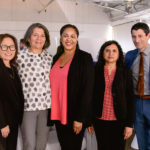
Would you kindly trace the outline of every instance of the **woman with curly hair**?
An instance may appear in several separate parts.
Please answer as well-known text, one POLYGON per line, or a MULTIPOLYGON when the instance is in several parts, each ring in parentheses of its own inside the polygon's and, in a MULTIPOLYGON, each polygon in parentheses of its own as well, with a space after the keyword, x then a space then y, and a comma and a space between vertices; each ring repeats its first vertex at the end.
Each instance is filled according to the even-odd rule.
POLYGON ((115 41, 106 41, 102 46, 100 50, 97 63, 95 69, 95 78, 94 101, 94 125, 98 146, 98 150, 124 150, 125 140, 131 136, 133 128, 134 105, 134 98, 133 91, 132 76, 131 71, 125 67, 124 63, 124 59, 122 50, 119 44, 115 41))

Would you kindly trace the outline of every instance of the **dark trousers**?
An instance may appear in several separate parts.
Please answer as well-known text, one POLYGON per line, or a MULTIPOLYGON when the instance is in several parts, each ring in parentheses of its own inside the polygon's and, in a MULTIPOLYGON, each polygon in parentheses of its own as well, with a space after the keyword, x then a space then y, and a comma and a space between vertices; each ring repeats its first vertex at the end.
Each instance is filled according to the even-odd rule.
POLYGON ((125 146, 125 142, 123 134, 124 133, 124 129, 123 124, 117 121, 106 121, 98 119, 96 119, 94 125, 97 141, 98 146, 98 150, 124 150, 125 146))
POLYGON ((60 142, 61 150, 81 150, 82 144, 82 142, 84 134, 85 129, 81 129, 83 130, 78 134, 76 135, 73 130, 73 125, 71 124, 63 125, 59 123, 54 124, 56 125, 56 129, 59 142, 60 142))
POLYGON ((10 132, 7 138, 3 138, 1 134, 0 135, 0 150, 16 150, 17 143, 18 131, 18 126, 14 128, 10 128, 10 132))

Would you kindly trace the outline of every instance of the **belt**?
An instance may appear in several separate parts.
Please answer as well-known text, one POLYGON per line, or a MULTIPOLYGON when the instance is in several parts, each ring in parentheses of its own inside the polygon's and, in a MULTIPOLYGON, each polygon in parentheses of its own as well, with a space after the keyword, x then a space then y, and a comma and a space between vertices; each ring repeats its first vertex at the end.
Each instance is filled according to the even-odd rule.
POLYGON ((139 98, 143 100, 150 100, 150 95, 142 95, 144 96, 135 95, 136 98, 139 98))

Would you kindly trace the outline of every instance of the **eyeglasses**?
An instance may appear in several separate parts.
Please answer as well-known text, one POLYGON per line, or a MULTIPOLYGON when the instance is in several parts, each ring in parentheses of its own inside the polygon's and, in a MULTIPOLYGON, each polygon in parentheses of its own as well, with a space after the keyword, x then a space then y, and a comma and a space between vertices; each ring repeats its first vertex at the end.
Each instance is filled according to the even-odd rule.
POLYGON ((6 46, 8 45, 2 45, 0 46, 2 51, 7 51, 8 49, 8 47, 11 51, 15 51, 16 49, 14 45, 6 46))

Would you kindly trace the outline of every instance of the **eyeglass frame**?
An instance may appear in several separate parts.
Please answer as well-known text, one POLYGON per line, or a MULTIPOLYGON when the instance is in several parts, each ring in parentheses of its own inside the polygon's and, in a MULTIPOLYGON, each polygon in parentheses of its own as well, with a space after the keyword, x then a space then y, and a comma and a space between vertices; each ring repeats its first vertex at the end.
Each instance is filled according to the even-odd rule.
POLYGON ((11 45, 10 46, 4 45, 0 45, 1 50, 3 51, 7 51, 9 47, 10 51, 16 51, 15 45, 11 45), (6 50, 2 50, 4 49, 1 47, 6 46, 8 48, 6 50), (11 49, 11 46, 15 46, 14 47, 14 50, 11 49))

